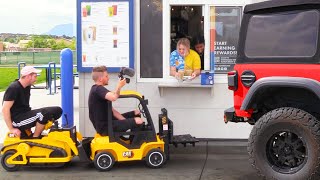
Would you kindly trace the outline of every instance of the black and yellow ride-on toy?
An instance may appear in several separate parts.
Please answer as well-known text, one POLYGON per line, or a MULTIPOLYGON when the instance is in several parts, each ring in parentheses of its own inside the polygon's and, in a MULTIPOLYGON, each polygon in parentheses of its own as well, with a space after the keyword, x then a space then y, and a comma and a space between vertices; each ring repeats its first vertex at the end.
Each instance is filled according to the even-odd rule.
POLYGON ((66 163, 70 162, 73 157, 79 155, 77 147, 79 141, 83 140, 81 134, 76 131, 76 127, 68 128, 62 128, 58 127, 58 122, 49 121, 46 126, 46 130, 50 129, 50 132, 46 135, 44 135, 40 138, 36 138, 30 137, 30 133, 26 132, 22 132, 21 138, 15 137, 14 134, 8 133, 7 134, 3 144, 3 148, 1 150, 2 157, 1 160, 1 164, 5 170, 10 171, 16 171, 22 166, 35 166, 39 165, 60 166, 64 165, 66 163))
POLYGON ((151 115, 147 107, 148 101, 140 94, 134 91, 123 91, 119 98, 133 98, 137 100, 139 109, 145 120, 145 124, 143 124, 139 130, 127 132, 115 132, 112 128, 111 103, 109 104, 108 131, 108 136, 101 136, 96 134, 90 145, 90 149, 91 153, 90 158, 93 162, 96 168, 101 171, 107 171, 111 169, 115 162, 120 162, 138 160, 144 160, 147 166, 154 168, 161 168, 169 158, 169 144, 173 144, 184 143, 182 144, 190 143, 194 145, 198 140, 188 135, 173 136, 173 124, 167 116, 167 110, 163 108, 162 112, 159 116, 159 133, 157 134, 155 130, 151 115), (127 139, 123 138, 127 136, 127 139))

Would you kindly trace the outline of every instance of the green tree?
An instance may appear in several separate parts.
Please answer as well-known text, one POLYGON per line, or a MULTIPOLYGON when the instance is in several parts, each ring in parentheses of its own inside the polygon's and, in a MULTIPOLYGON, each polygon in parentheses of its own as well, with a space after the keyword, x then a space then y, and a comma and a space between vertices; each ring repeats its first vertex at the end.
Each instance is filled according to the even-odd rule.
POLYGON ((69 48, 73 50, 77 49, 76 48, 76 41, 73 37, 70 44, 66 44, 64 40, 58 41, 55 39, 53 38, 59 38, 55 36, 44 35, 40 35, 38 36, 32 36, 30 43, 29 41, 26 47, 29 48, 50 48, 53 50, 61 50, 65 48, 69 48))
POLYGON ((4 45, 3 43, 3 51, 6 51, 6 47, 7 48, 5 43, 4 45))
POLYGON ((74 38, 72 38, 72 42, 69 48, 72 50, 76 50, 76 39, 74 38))
POLYGON ((48 48, 55 49, 57 45, 56 41, 53 39, 49 39, 47 40, 48 46, 48 48))
POLYGON ((11 43, 15 43, 15 39, 13 38, 9 38, 7 41, 11 43))
POLYGON ((57 43, 57 49, 55 50, 60 50, 66 48, 68 48, 64 41, 61 41, 57 43))

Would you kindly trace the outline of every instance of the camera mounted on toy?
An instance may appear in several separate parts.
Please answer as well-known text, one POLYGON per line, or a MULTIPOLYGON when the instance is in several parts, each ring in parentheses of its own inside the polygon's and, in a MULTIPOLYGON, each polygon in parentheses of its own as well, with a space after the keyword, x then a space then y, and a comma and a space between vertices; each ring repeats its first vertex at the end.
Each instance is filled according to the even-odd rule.
MULTIPOLYGON (((123 76, 127 76, 132 77, 136 74, 135 73, 134 69, 128 68, 126 67, 122 67, 119 73, 118 77, 122 79, 126 77, 123 76)), ((128 78, 126 78, 126 83, 130 83, 130 79, 128 78)))

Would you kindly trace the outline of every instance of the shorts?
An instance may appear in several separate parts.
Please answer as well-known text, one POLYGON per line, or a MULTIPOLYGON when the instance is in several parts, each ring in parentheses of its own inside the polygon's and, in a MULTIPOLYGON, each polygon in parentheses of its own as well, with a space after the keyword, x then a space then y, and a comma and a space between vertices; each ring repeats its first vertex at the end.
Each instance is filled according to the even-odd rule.
POLYGON ((54 106, 56 107, 46 107, 38 109, 36 109, 23 113, 19 113, 21 114, 14 116, 16 117, 12 117, 13 121, 12 123, 13 127, 17 128, 21 130, 29 129, 35 126, 37 122, 44 125, 49 121, 47 120, 52 120, 52 119, 56 120, 60 118, 62 113, 62 109, 60 107, 54 106))

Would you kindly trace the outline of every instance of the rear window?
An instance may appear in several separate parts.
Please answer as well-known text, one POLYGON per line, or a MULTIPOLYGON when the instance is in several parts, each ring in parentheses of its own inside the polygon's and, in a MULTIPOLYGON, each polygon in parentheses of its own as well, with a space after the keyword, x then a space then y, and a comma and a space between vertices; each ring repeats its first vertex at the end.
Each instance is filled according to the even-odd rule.
POLYGON ((249 21, 245 43, 245 47, 244 51, 246 56, 250 58, 277 57, 277 58, 286 57, 311 57, 315 55, 317 48, 319 21, 319 12, 315 10, 311 10, 309 11, 299 11, 262 15, 253 15, 249 21))

